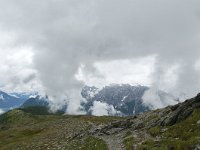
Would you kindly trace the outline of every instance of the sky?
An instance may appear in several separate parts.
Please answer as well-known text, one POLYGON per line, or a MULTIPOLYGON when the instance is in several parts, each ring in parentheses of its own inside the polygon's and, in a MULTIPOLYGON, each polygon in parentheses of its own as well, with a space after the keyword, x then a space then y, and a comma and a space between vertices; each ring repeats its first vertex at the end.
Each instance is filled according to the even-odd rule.
POLYGON ((153 89, 160 89, 178 95, 187 95, 189 98, 199 93, 200 71, 200 0, 194 0, 118 0, 45 0, 41 1, 37 0, 0 0, 0 89, 6 91, 39 91, 54 97, 56 103, 62 104, 62 100, 65 96, 69 98, 71 107, 70 113, 77 112, 78 106, 80 102, 80 90, 85 85, 92 85, 100 87, 113 83, 123 84, 123 83, 147 85, 153 87, 153 89))

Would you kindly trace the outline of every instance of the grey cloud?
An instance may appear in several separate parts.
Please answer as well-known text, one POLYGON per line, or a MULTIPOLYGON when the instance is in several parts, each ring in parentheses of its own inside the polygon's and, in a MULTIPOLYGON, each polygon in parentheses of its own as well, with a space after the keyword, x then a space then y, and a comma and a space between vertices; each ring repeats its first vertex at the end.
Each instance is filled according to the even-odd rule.
POLYGON ((26 77, 23 81, 25 84, 31 81, 36 78, 36 74, 30 74, 30 75, 26 77))
MULTIPOLYGON (((22 45, 31 45, 35 51, 34 60, 35 67, 38 71, 43 84, 48 93, 58 95, 62 93, 71 93, 68 91, 75 91, 81 89, 82 83, 77 81, 74 76, 81 64, 85 64, 88 69, 92 71, 91 66, 95 61, 99 61, 129 58, 145 56, 155 54, 158 56, 158 62, 159 68, 163 69, 163 74, 165 73, 163 65, 168 64, 169 66, 178 63, 181 65, 181 69, 178 82, 176 88, 191 87, 191 94, 199 88, 192 85, 199 81, 199 73, 192 68, 195 62, 199 59, 200 37, 200 1, 196 0, 189 1, 187 0, 139 0, 128 0, 124 1, 118 0, 99 0, 95 1, 91 0, 82 1, 74 0, 51 0, 47 1, 18 0, 8 0, 4 1, 0 1, 0 27, 4 30, 17 33, 16 43, 22 45)), ((73 99, 71 103, 75 103, 78 104, 77 100, 73 99)), ((155 70, 155 74, 160 74, 160 70, 155 70)), ((75 96, 78 100, 81 97, 75 96)))

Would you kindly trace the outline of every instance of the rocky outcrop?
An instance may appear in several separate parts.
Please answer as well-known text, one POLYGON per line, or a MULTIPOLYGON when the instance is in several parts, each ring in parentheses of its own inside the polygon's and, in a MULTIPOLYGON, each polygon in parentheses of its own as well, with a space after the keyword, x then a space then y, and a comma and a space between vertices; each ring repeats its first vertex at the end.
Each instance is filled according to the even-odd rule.
POLYGON ((145 113, 130 117, 127 119, 120 120, 112 122, 109 124, 97 127, 90 132, 90 134, 97 134, 99 135, 104 134, 109 135, 114 134, 127 129, 135 130, 148 129, 157 126, 170 126, 176 124, 176 123, 186 119, 186 118, 190 116, 195 109, 200 108, 200 94, 197 95, 197 96, 191 99, 173 106, 169 106, 165 108, 147 112, 145 113))
POLYGON ((192 115, 193 110, 196 108, 200 108, 200 95, 199 93, 196 97, 189 100, 187 100, 184 102, 180 104, 175 105, 170 107, 171 111, 161 123, 161 125, 172 125, 176 123, 177 122, 181 122, 179 121, 186 119, 191 113, 192 115))

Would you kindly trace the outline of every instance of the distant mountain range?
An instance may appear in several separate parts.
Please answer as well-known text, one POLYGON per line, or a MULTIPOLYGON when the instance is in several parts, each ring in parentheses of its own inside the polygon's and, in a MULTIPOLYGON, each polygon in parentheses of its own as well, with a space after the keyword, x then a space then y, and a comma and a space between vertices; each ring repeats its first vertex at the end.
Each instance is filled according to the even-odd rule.
POLYGON ((142 97, 144 93, 148 88, 144 86, 132 86, 127 84, 121 85, 116 84, 116 85, 105 86, 104 88, 99 90, 99 89, 95 87, 91 87, 85 86, 82 91, 81 93, 82 97, 86 99, 87 101, 82 105, 85 107, 86 111, 90 112, 90 109, 93 105, 94 101, 98 101, 113 106, 116 110, 121 112, 126 115, 130 115, 135 114, 149 110, 150 108, 142 103, 142 97))
MULTIPOLYGON (((120 112, 120 115, 131 115, 136 114, 147 111, 152 109, 151 104, 147 104, 143 103, 143 99, 142 98, 145 92, 145 91, 149 90, 149 87, 145 86, 134 86, 127 84, 123 84, 121 85, 117 84, 113 84, 100 89, 99 88, 92 86, 86 86, 82 88, 81 94, 82 96, 86 101, 85 101, 81 103, 82 107, 87 114, 92 114, 92 109, 94 105, 95 102, 103 103, 109 106, 110 106, 118 112, 120 112)), ((14 108, 21 107, 23 108, 37 106, 47 107, 47 109, 49 105, 49 101, 47 96, 45 97, 39 96, 38 93, 12 93, 8 94, 4 92, 0 91, 0 109, 5 111, 14 108)), ((173 97, 169 94, 159 90, 158 89, 157 93, 160 98, 164 102, 168 96, 173 97)), ((67 106, 63 107, 63 108, 67 109, 67 106)), ((175 97, 173 101, 176 101, 175 97)))
MULTIPOLYGON (((149 87, 145 86, 134 86, 127 84, 121 84, 123 85, 116 84, 112 84, 114 85, 105 86, 104 88, 100 89, 97 88, 93 86, 92 87, 86 86, 83 88, 81 93, 82 97, 86 99, 87 101, 82 104, 87 112, 90 113, 91 109, 90 109, 93 105, 95 101, 98 101, 113 106, 116 110, 121 112, 124 115, 131 115, 136 114, 147 111, 152 109, 152 105, 143 103, 143 99, 142 98, 144 94, 148 89, 149 91, 149 87)), ((163 91, 159 90, 156 93, 160 99, 163 99, 163 104, 167 97, 174 98, 174 102, 175 101, 177 100, 171 95, 163 91)))
POLYGON ((37 106, 48 107, 49 103, 47 98, 39 96, 38 94, 36 97, 31 97, 24 102, 21 106, 23 108, 37 106))
POLYGON ((0 109, 5 111, 11 109, 19 107, 28 99, 32 96, 36 94, 37 93, 5 93, 7 92, 0 91, 0 109))

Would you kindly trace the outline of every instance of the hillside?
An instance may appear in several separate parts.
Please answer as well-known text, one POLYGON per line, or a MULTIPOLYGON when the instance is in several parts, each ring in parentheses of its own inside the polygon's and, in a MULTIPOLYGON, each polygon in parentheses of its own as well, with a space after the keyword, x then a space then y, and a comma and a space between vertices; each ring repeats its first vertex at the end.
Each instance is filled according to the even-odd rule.
POLYGON ((37 93, 22 93, 24 92, 20 93, 21 92, 17 93, 8 93, 1 91, 0 92, 0 110, 7 111, 11 109, 20 107, 24 102, 32 96, 37 95, 37 93))
POLYGON ((161 149, 159 150, 167 149, 171 150, 176 149, 180 150, 187 149, 200 149, 200 93, 196 97, 174 106, 169 106, 165 108, 147 112, 135 116, 119 118, 121 117, 111 117, 79 116, 52 114, 47 111, 44 107, 31 107, 24 109, 15 109, 0 116, 0 149, 52 149, 67 149, 74 150, 78 149, 83 150, 105 150, 109 149, 114 150, 118 150, 123 149, 127 150, 136 149, 161 149))
POLYGON ((2 91, 0 91, 0 109, 5 109, 7 110, 11 108, 19 107, 26 99, 27 98, 22 99, 24 98, 18 97, 14 95, 9 94, 2 91))
POLYGON ((32 97, 26 100, 21 106, 22 108, 36 106, 48 107, 49 104, 48 99, 43 98, 45 97, 35 96, 37 97, 32 97))

